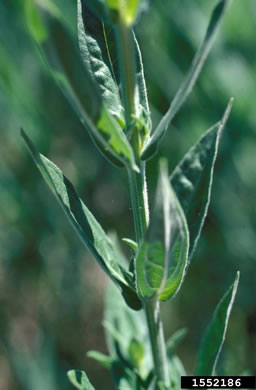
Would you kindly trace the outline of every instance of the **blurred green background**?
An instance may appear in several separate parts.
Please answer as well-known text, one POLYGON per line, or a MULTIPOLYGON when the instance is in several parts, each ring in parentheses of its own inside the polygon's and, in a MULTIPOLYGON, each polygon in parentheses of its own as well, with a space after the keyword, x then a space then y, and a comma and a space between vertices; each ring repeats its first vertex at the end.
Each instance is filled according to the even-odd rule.
MULTIPOLYGON (((90 348, 106 352, 102 322, 106 277, 76 236, 57 203, 41 178, 25 148, 19 134, 21 125, 26 130, 41 151, 57 164, 76 187, 80 195, 107 231, 118 231, 118 237, 133 237, 132 215, 125 171, 112 167, 95 148, 78 118, 54 82, 45 72, 28 30, 24 7, 27 0, 0 0, 0 237, 0 390, 44 390, 71 389, 65 374, 69 368, 85 369, 97 390, 112 389, 110 374, 85 355, 90 348)), ((225 375, 256 374, 256 206, 256 47, 255 34, 256 0, 234 0, 229 10, 198 83, 185 106, 169 128, 158 155, 148 163, 149 198, 152 203, 157 174, 159 156, 167 156, 171 170, 182 156, 204 131, 220 119, 230 97, 234 95, 235 101, 231 117, 222 137, 220 151, 216 165, 211 205, 202 236, 182 289, 176 299, 162 308, 166 335, 170 335, 180 327, 188 327, 188 334, 177 351, 188 373, 192 373, 201 336, 218 301, 233 280, 237 270, 241 270, 241 283, 231 318, 226 341, 219 363, 219 372, 225 375)), ((154 0, 151 10, 142 17, 136 29, 143 56, 149 97, 154 125, 166 110, 205 32, 210 13, 216 2, 212 0, 154 0)), ((52 4, 76 32, 76 0, 40 0, 41 4, 52 4)))

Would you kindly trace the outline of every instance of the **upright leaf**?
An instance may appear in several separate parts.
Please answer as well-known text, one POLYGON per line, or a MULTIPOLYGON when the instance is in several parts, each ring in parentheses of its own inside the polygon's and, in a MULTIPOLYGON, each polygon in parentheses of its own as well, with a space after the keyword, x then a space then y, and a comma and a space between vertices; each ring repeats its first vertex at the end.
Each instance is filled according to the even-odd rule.
POLYGON ((80 50, 83 61, 91 76, 99 87, 107 107, 110 112, 123 120, 123 116, 118 87, 113 78, 111 72, 112 63, 109 50, 108 50, 104 24, 88 8, 85 1, 81 0, 78 0, 77 4, 78 10, 78 34, 80 50))
POLYGON ((160 178, 158 183, 154 210, 146 236, 145 241, 140 245, 136 259, 136 278, 138 293, 142 299, 148 299, 156 295, 162 300, 165 301, 169 299, 177 293, 182 283, 186 271, 189 242, 189 238, 186 220, 181 207, 170 184, 166 166, 161 164, 160 178))
POLYGON ((75 229, 82 241, 91 252, 99 264, 106 273, 121 289, 125 299, 134 309, 139 309, 141 305, 132 286, 131 275, 121 266, 117 263, 118 255, 114 249, 112 243, 99 224, 91 213, 78 196, 71 182, 66 178, 58 167, 37 151, 28 136, 22 130, 22 135, 31 154, 35 163, 45 180, 56 197, 72 225, 75 229))
POLYGON ((120 122, 110 111, 100 91, 99 87, 92 78, 90 72, 83 64, 78 49, 61 22, 49 15, 49 19, 50 39, 40 44, 40 51, 50 73, 55 79, 65 95, 68 99, 92 137, 96 144, 107 157, 111 156, 113 160, 133 167, 137 171, 133 151, 122 129, 120 122))
POLYGON ((133 366, 134 361, 131 357, 131 351, 133 353, 135 342, 140 350, 142 344, 144 348, 144 353, 142 358, 142 352, 140 355, 140 368, 145 376, 147 375, 152 366, 149 339, 147 329, 144 320, 145 320, 143 311, 135 311, 130 309, 121 298, 117 289, 114 285, 109 283, 107 290, 105 301, 104 322, 107 344, 110 355, 114 359, 119 359, 120 355, 133 366))
POLYGON ((72 370, 68 371, 67 375, 70 381, 75 387, 76 389, 81 390, 95 390, 93 386, 91 384, 85 372, 78 370, 72 370))
MULTIPOLYGON (((92 77, 96 81, 100 88, 108 110, 118 117, 120 122, 124 123, 123 109, 121 105, 118 86, 120 82, 118 63, 117 50, 113 25, 105 24, 96 14, 91 12, 85 0, 78 0, 78 34, 81 54, 84 62, 92 77)), ((136 75, 138 98, 136 106, 136 116, 144 122, 145 132, 148 133, 151 128, 151 122, 147 96, 141 52, 134 33, 134 39, 136 58, 136 75)))
POLYGON ((196 371, 196 376, 209 376, 214 375, 215 370, 218 359, 224 343, 229 319, 236 294, 238 286, 239 280, 239 273, 238 271, 235 280, 218 304, 208 327, 204 335, 200 348, 196 371))
POLYGON ((136 76, 137 80, 138 93, 139 117, 144 121, 145 125, 145 141, 147 141, 149 133, 150 133, 152 125, 151 120, 151 116, 149 107, 147 91, 144 73, 144 68, 143 64, 141 51, 136 37, 134 32, 134 37, 136 60, 136 64, 137 72, 136 76))
POLYGON ((184 80, 178 90, 167 112, 161 120, 151 138, 145 146, 142 158, 143 160, 150 158, 157 150, 159 144, 172 120, 183 105, 191 92, 196 82, 212 46, 221 22, 228 6, 231 2, 231 0, 221 0, 213 11, 207 30, 206 35, 202 44, 199 48, 194 58, 191 66, 184 80))
POLYGON ((218 150, 219 142, 222 131, 225 126, 229 116, 233 100, 231 99, 221 121, 206 132, 193 147, 189 150, 173 172, 170 178, 171 183, 183 209, 187 220, 190 237, 190 243, 189 256, 192 256, 198 241, 208 209, 210 201, 213 176, 215 162, 218 150))
POLYGON ((172 356, 168 358, 168 364, 171 382, 171 389, 176 390, 180 390, 181 376, 186 376, 186 373, 183 364, 177 355, 172 355, 172 356))
POLYGON ((186 336, 188 332, 189 331, 185 328, 182 328, 178 330, 168 339, 166 343, 166 348, 167 354, 170 358, 173 354, 175 349, 186 336))

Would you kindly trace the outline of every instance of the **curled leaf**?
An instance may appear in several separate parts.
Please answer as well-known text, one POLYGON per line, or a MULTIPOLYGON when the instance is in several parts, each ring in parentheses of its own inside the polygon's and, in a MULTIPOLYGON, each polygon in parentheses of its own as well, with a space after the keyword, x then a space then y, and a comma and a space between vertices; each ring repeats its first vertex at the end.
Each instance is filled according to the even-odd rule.
POLYGON ((160 300, 165 301, 174 296, 178 291, 183 281, 186 271, 188 258, 189 238, 188 230, 186 220, 181 207, 168 179, 168 175, 166 165, 162 164, 158 183, 154 210, 144 242, 140 245, 136 259, 136 280, 139 296, 143 299, 148 299, 154 296, 159 296, 160 300))

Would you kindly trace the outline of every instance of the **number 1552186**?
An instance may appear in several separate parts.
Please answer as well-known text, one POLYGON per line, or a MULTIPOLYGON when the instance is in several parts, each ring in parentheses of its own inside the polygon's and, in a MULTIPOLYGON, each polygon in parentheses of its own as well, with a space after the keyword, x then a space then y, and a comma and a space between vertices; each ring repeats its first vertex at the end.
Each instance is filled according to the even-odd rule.
POLYGON ((256 389, 256 376, 240 376, 242 377, 235 376, 204 376, 206 377, 198 376, 185 376, 181 378, 181 389, 192 389, 196 388, 209 389, 225 389, 223 388, 230 389, 256 389))

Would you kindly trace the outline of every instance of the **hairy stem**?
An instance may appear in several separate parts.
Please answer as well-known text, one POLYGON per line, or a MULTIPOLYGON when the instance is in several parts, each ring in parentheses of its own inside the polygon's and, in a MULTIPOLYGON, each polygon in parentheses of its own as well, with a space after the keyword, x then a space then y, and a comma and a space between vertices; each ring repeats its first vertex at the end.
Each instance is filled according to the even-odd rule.
MULTIPOLYGON (((116 30, 116 35, 119 52, 119 68, 122 84, 122 98, 125 109, 126 131, 130 130, 136 110, 135 103, 136 71, 134 55, 134 44, 133 40, 132 29, 120 20, 116 30)), ((136 127, 132 130, 131 139, 137 165, 141 168, 139 173, 129 168, 128 169, 129 182, 134 222, 137 243, 139 244, 143 239, 149 222, 148 205, 146 182, 146 163, 140 161, 140 144, 138 131, 136 127)), ((168 386, 169 381, 166 350, 162 324, 160 316, 160 306, 158 300, 151 300, 144 303, 144 307, 150 340, 155 373, 158 379, 163 382, 168 386)))
MULTIPOLYGON (((165 383, 165 385, 169 386, 169 379, 167 359, 165 343, 162 322, 160 316, 160 308, 159 299, 144 301, 144 307, 149 334, 152 354, 152 358, 154 365, 155 374, 159 380, 165 383)), ((133 213, 136 236, 136 239, 138 243, 143 240, 148 223, 148 205, 146 187, 145 162, 141 166, 140 174, 130 170, 129 173, 129 180, 133 213)))
POLYGON ((128 172, 129 176, 129 180, 131 199, 135 230, 137 243, 143 240, 146 229, 148 225, 149 220, 148 209, 148 203, 146 183, 146 179, 145 162, 140 164, 140 172, 138 173, 130 169, 128 172))
POLYGON ((151 345, 153 360, 155 369, 155 373, 159 380, 163 381, 166 386, 169 386, 170 383, 168 370, 166 350, 165 343, 164 335, 162 323, 160 316, 160 307, 159 300, 158 299, 154 300, 151 300, 144 303, 144 308, 146 315, 147 322, 148 326, 151 345))

